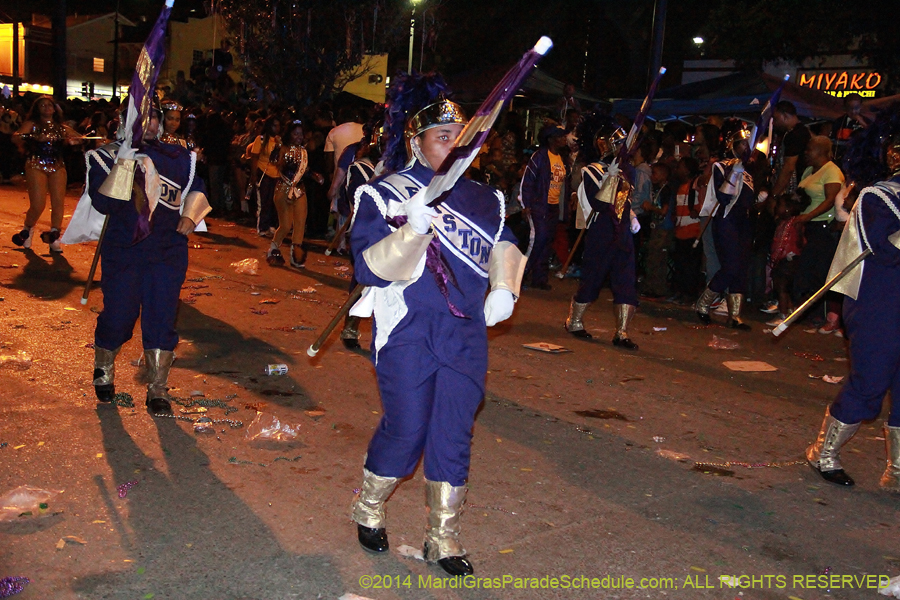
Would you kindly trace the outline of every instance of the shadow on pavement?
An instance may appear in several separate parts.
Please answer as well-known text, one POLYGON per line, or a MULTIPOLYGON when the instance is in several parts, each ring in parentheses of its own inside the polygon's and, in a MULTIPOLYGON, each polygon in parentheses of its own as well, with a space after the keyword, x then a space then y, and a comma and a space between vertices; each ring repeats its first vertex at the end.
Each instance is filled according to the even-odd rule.
POLYGON ((74 269, 63 254, 51 253, 48 260, 31 249, 20 250, 27 261, 18 274, 7 287, 23 291, 41 300, 57 300, 66 296, 76 287, 83 287, 85 283, 83 279, 73 277, 74 269))
POLYGON ((187 369, 210 375, 221 375, 228 379, 237 380, 246 389, 269 397, 267 401, 289 405, 301 409, 311 409, 314 405, 302 383, 294 378, 294 373, 276 377, 267 377, 264 373, 265 365, 281 363, 296 365, 298 361, 306 361, 306 356, 288 354, 271 344, 256 337, 247 337, 230 324, 206 314, 189 305, 181 303, 176 327, 182 340, 191 340, 194 352, 187 356, 180 356, 173 367, 180 369, 187 369))
POLYGON ((329 556, 315 553, 296 555, 284 550, 269 527, 208 468, 209 458, 198 446, 195 439, 172 419, 154 419, 168 474, 154 469, 153 460, 144 454, 124 429, 118 410, 111 406, 100 406, 98 411, 104 447, 115 480, 97 482, 113 518, 112 524, 122 533, 122 546, 134 560, 125 567, 81 577, 72 584, 73 591, 92 598, 176 598, 283 598, 286 590, 291 590, 299 597, 337 597, 342 593, 343 583, 338 569, 329 556), (117 514, 112 498, 118 485, 135 479, 140 482, 127 494, 128 514, 117 514))

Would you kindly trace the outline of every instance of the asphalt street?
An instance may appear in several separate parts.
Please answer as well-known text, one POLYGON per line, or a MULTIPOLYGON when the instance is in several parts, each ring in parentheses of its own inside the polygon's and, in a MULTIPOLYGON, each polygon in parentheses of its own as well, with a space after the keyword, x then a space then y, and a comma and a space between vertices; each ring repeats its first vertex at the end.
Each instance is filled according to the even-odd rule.
MULTIPOLYGON (((214 599, 373 598, 601 598, 770 599, 877 598, 877 578, 900 575, 898 498, 877 490, 885 452, 880 419, 864 425, 842 455, 857 487, 846 489, 825 483, 802 462, 803 450, 818 432, 825 408, 839 388, 821 378, 847 376, 846 341, 796 328, 777 341, 764 331, 764 314, 749 314, 751 333, 698 324, 689 307, 644 301, 631 331, 640 351, 626 352, 610 345, 614 328, 611 298, 607 291, 585 316, 593 341, 575 340, 562 327, 577 280, 555 280, 552 291, 525 290, 511 320, 491 329, 488 392, 475 426, 470 488, 461 537, 477 572, 466 588, 410 554, 421 547, 425 516, 421 468, 387 503, 391 553, 375 557, 357 545, 348 507, 361 478, 363 455, 381 410, 370 357, 344 350, 336 334, 314 360, 305 351, 347 297, 350 267, 347 257, 324 256, 325 242, 313 242, 305 271, 265 265, 266 241, 245 224, 211 218, 208 233, 191 236, 191 263, 181 297, 177 358, 170 380, 179 420, 151 418, 144 410, 139 326, 117 362, 117 390, 132 395, 135 407, 97 405, 91 384, 93 328, 104 299, 99 287, 79 303, 96 244, 70 246, 54 257, 40 240, 27 252, 9 241, 20 228, 28 199, 21 185, 0 187, 0 496, 22 485, 56 492, 43 507, 0 523, 0 577, 27 577, 31 581, 16 599, 214 599), (298 431, 293 441, 248 440, 252 421, 274 417, 298 431), (724 361, 764 361, 777 370, 762 372, 730 371, 724 361), (535 341, 560 345, 572 351, 553 355, 522 347, 535 341), (205 415, 215 420, 213 433, 196 433, 191 421, 205 415), (256 258, 258 274, 238 273, 231 263, 256 258), (268 364, 287 364, 287 375, 265 376, 268 364), (739 345, 731 350, 711 348, 714 338, 739 345)), ((67 221, 81 191, 72 188, 66 202, 67 221)), ((49 229, 47 213, 37 229, 49 229)))

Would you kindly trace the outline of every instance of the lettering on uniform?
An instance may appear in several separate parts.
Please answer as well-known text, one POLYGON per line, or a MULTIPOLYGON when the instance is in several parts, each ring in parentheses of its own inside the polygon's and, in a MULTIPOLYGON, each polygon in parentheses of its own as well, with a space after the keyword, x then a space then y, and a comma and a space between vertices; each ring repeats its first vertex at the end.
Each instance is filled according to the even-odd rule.
POLYGON ((160 175, 160 193, 159 202, 168 208, 174 210, 179 210, 181 205, 181 187, 175 182, 160 175))
POLYGON ((483 230, 461 214, 443 204, 437 207, 439 225, 435 230, 443 247, 447 249, 479 275, 486 278, 488 274, 490 256, 493 244, 493 237, 486 234, 483 230))

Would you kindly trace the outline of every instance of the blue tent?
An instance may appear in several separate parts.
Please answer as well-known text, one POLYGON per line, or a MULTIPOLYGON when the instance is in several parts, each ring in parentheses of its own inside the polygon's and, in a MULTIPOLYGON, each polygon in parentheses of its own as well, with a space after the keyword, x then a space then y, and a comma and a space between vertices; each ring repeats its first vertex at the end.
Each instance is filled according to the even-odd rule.
MULTIPOLYGON (((752 116, 758 115, 766 101, 781 82, 779 78, 763 73, 736 73, 730 75, 682 85, 658 91, 649 115, 653 119, 659 121, 682 119, 695 115, 752 116)), ((796 106, 799 116, 814 120, 835 119, 844 113, 841 100, 822 92, 788 82, 780 99, 790 101, 796 106)), ((633 117, 639 110, 643 99, 621 99, 613 101, 613 113, 633 117)))

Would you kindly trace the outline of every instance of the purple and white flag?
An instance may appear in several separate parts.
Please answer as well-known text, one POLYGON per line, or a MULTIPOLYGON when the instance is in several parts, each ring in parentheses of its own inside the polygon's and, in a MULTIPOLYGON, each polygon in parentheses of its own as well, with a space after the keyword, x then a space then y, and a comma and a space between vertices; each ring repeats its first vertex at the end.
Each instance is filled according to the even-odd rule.
POLYGON ((161 66, 165 58, 165 38, 168 20, 175 0, 167 0, 141 51, 132 79, 129 91, 125 128, 125 137, 121 147, 136 149, 140 147, 144 132, 149 125, 153 97, 161 66))
POLYGON ((790 77, 790 74, 785 74, 782 83, 778 86, 764 106, 756 123, 751 133, 751 143, 749 147, 751 152, 754 149, 759 149, 762 153, 767 155, 771 144, 771 126, 770 122, 773 115, 775 105, 779 102, 781 94, 790 77), (768 131, 769 139, 763 146, 759 139, 761 131, 768 131))
POLYGON ((436 171, 425 192, 425 203, 432 207, 441 203, 448 195, 454 185, 472 163, 486 140, 503 107, 515 94, 542 57, 554 44, 548 37, 543 36, 532 49, 525 53, 518 63, 511 69, 495 87, 464 128, 455 142, 454 147, 436 171))

